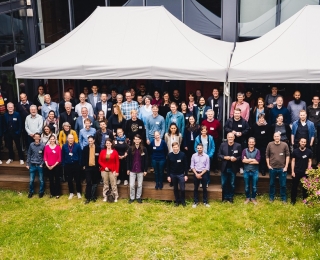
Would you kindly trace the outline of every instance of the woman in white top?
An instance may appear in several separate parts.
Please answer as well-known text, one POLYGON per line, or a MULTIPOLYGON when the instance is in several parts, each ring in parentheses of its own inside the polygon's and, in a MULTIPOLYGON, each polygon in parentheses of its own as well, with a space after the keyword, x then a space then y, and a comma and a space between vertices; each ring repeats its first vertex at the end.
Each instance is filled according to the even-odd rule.
MULTIPOLYGON (((43 128, 43 130, 41 136, 41 142, 45 144, 45 145, 49 144, 49 140, 51 136, 55 136, 56 140, 57 140, 57 138, 56 134, 53 133, 48 125, 45 125, 43 128)), ((55 142, 58 143, 57 141, 55 142)))
POLYGON ((140 106, 138 118, 142 120, 145 125, 146 125, 147 121, 147 119, 151 114, 152 116, 152 108, 151 103, 152 97, 148 95, 147 95, 143 98, 143 102, 144 104, 141 108, 140 106))
POLYGON ((179 132, 179 130, 176 124, 177 123, 171 123, 168 130, 168 133, 166 133, 164 138, 166 143, 167 143, 169 153, 173 151, 172 148, 172 143, 177 142, 179 145, 180 146, 182 142, 182 136, 179 132))

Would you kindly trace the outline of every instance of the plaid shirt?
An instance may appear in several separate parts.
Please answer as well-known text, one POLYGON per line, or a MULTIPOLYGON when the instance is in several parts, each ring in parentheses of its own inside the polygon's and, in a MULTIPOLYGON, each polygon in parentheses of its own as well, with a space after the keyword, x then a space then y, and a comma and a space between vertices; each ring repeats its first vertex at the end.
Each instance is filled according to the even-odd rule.
POLYGON ((134 101, 131 101, 129 104, 127 101, 121 104, 121 110, 126 119, 127 120, 131 119, 131 110, 136 110, 138 112, 139 107, 138 102, 134 101))

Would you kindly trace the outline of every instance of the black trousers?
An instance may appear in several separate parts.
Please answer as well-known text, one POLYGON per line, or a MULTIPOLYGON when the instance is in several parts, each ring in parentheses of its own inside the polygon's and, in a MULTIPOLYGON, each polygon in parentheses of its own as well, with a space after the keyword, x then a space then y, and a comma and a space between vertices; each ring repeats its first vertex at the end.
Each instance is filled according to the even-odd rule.
POLYGON ((19 160, 24 160, 24 156, 21 145, 20 139, 20 135, 14 134, 16 133, 8 132, 5 137, 6 139, 6 144, 9 151, 9 159, 14 159, 13 142, 14 142, 17 149, 18 150, 19 160))
POLYGON ((69 193, 74 193, 74 188, 73 179, 76 183, 76 191, 79 193, 81 193, 81 173, 80 166, 78 162, 74 162, 76 163, 69 164, 65 164, 64 169, 65 173, 67 173, 68 178, 67 176, 68 183, 69 193))
POLYGON ((86 199, 90 200, 95 198, 96 189, 99 181, 100 181, 101 177, 99 170, 99 168, 95 166, 89 166, 85 168, 86 182, 86 190, 85 195, 86 199))
POLYGON ((120 161, 119 178, 122 181, 127 180, 128 182, 129 178, 129 175, 127 173, 127 159, 125 158, 122 159, 118 161, 120 161))
MULTIPOLYGON (((307 177, 305 173, 295 173, 295 177, 292 178, 291 198, 292 203, 293 202, 296 202, 298 187, 300 183, 301 185, 301 180, 303 177, 307 177)), ((303 187, 302 186, 302 191, 303 199, 307 198, 307 190, 303 187)))
POLYGON ((60 176, 60 166, 58 165, 51 170, 49 170, 46 166, 45 168, 45 172, 48 177, 49 177, 50 189, 50 194, 53 196, 60 196, 61 191, 60 176))

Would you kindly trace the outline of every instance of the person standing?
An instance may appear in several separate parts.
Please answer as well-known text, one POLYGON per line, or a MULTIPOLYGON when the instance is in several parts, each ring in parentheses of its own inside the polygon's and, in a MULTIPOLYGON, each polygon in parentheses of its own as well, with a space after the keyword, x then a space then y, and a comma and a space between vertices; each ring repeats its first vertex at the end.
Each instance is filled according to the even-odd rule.
POLYGON ((116 135, 116 132, 118 128, 125 130, 126 123, 126 119, 125 119, 119 106, 120 105, 114 104, 113 107, 113 113, 108 120, 108 129, 110 129, 113 133, 113 135, 116 135))
POLYGON ((185 197, 185 183, 188 179, 188 171, 189 167, 187 162, 187 158, 185 154, 184 153, 180 151, 180 146, 177 142, 173 142, 175 143, 172 143, 172 152, 168 154, 167 161, 167 172, 168 176, 167 178, 168 182, 173 184, 174 189, 175 205, 177 207, 178 207, 180 203, 184 208, 186 206, 185 197), (180 187, 180 191, 178 187, 178 185, 180 187))
POLYGON ((210 207, 209 203, 208 202, 207 189, 208 177, 207 173, 210 169, 210 160, 208 155, 203 152, 203 144, 199 143, 196 148, 197 149, 197 153, 193 154, 191 158, 191 162, 190 167, 191 168, 193 173, 194 173, 194 202, 192 207, 195 208, 197 207, 199 201, 198 196, 198 191, 199 185, 201 182, 203 189, 203 202, 206 207, 210 207))
POLYGON ((75 101, 71 98, 71 96, 70 91, 69 93, 68 91, 64 93, 64 98, 59 104, 59 113, 60 115, 65 112, 66 112, 65 105, 68 101, 71 105, 71 109, 70 112, 72 109, 73 113, 76 105, 75 101))
POLYGON ((55 102, 51 101, 51 96, 49 94, 45 94, 47 95, 44 95, 44 103, 41 108, 41 114, 43 118, 43 120, 46 120, 48 117, 49 112, 52 111, 54 112, 56 118, 59 119, 59 113, 58 104, 55 102))
POLYGON ((260 155, 260 151, 256 148, 255 147, 255 138, 251 136, 248 140, 248 148, 245 148, 242 152, 242 161, 244 165, 244 175, 245 191, 246 199, 244 203, 244 204, 248 204, 250 201, 255 205, 257 205, 256 195, 257 193, 257 184, 259 176, 259 164, 261 156, 260 155), (252 189, 251 187, 252 192, 250 194, 250 178, 251 179, 252 189))
POLYGON ((183 146, 186 153, 188 164, 189 166, 191 162, 191 158, 194 152, 194 145, 196 137, 200 134, 200 126, 196 124, 195 119, 193 115, 191 115, 188 119, 188 123, 187 123, 185 132, 184 133, 183 142, 183 146))
POLYGON ((74 140, 74 142, 78 143, 79 142, 77 133, 73 130, 71 128, 70 124, 68 122, 64 122, 63 124, 63 128, 59 133, 58 142, 62 149, 62 147, 66 142, 67 144, 68 135, 71 134, 73 136, 74 140))
POLYGON ((7 111, 4 115, 4 134, 8 150, 9 150, 9 158, 5 164, 9 164, 13 162, 14 157, 13 142, 14 142, 18 152, 20 163, 22 166, 24 163, 24 155, 21 147, 20 138, 22 127, 21 117, 20 117, 19 113, 15 112, 14 109, 14 104, 10 102, 7 105, 7 111))
POLYGON ((34 182, 36 173, 38 172, 40 185, 39 194, 39 198, 42 198, 44 194, 44 190, 45 186, 43 175, 43 166, 44 162, 43 157, 43 153, 45 145, 44 144, 40 142, 41 137, 41 133, 35 133, 33 136, 34 140, 35 141, 30 144, 27 154, 26 168, 29 170, 30 176, 29 191, 28 198, 32 198, 32 197, 34 193, 34 182))
POLYGON ((269 196, 270 202, 274 202, 275 192, 275 181, 276 177, 279 177, 280 189, 280 194, 282 202, 287 203, 286 188, 287 171, 290 158, 290 152, 288 146, 285 142, 280 141, 280 133, 276 132, 273 136, 275 141, 270 142, 267 147, 266 152, 266 158, 267 166, 269 169, 270 180, 269 189, 269 196))
POLYGON ((299 114, 301 110, 306 110, 307 108, 306 106, 306 102, 301 100, 301 95, 300 91, 295 91, 293 96, 294 98, 294 100, 290 101, 288 104, 287 108, 291 117, 291 121, 290 122, 291 124, 295 121, 299 119, 299 114))
POLYGON ((119 170, 118 172, 119 174, 117 182, 117 185, 121 184, 121 181, 125 183, 123 184, 127 187, 129 178, 127 174, 127 159, 129 146, 126 142, 126 137, 124 133, 123 129, 119 128, 117 130, 117 134, 115 137, 114 143, 113 147, 118 153, 120 164, 119 170))
POLYGON ((182 136, 184 135, 185 121, 183 114, 176 109, 179 107, 177 107, 176 103, 172 102, 170 105, 170 107, 171 111, 167 113, 165 121, 165 132, 168 132, 171 124, 174 123, 176 124, 182 136))
POLYGON ((111 185, 112 192, 114 196, 114 202, 117 202, 119 197, 118 193, 117 184, 117 177, 119 174, 119 157, 118 153, 112 146, 112 139, 108 138, 105 143, 105 149, 103 149, 100 153, 99 157, 98 162, 100 166, 101 175, 103 179, 104 186, 103 187, 103 197, 104 197, 103 201, 107 203, 107 195, 106 195, 109 190, 111 185))
POLYGON ((212 96, 210 96, 207 100, 207 106, 209 106, 214 112, 214 119, 216 119, 221 123, 222 123, 223 117, 223 97, 219 95, 219 89, 215 87, 212 92, 212 96))
POLYGON ((40 115, 42 114, 42 110, 41 110, 44 103, 44 95, 45 97, 44 89, 43 85, 39 85, 37 90, 38 92, 38 94, 34 97, 33 102, 37 107, 38 114, 40 115))
MULTIPOLYGON (((96 131, 95 138, 95 144, 99 146, 102 149, 106 148, 105 147, 105 142, 107 138, 110 138, 112 141, 114 137, 113 134, 113 132, 109 129, 107 129, 107 120, 103 121, 100 121, 99 123, 100 129, 96 131)), ((97 122, 96 120, 95 122, 97 122)))
POLYGON ((278 94, 278 90, 277 86, 273 85, 271 88, 271 93, 266 95, 265 100, 265 107, 270 110, 274 107, 275 107, 277 103, 276 102, 277 98, 281 95, 278 94))
POLYGON ((126 120, 130 120, 132 115, 131 112, 133 110, 138 111, 139 109, 139 107, 138 102, 134 101, 133 98, 132 93, 129 91, 128 91, 125 93, 126 101, 122 103, 121 108, 122 113, 124 117, 126 120))
POLYGON ((99 101, 100 101, 101 95, 102 94, 98 93, 99 88, 95 85, 92 85, 91 89, 92 91, 92 93, 88 95, 88 101, 92 106, 94 112, 96 107, 96 106, 99 101))
POLYGON ((169 153, 172 152, 172 144, 176 142, 179 144, 179 147, 182 143, 182 136, 180 132, 179 134, 179 130, 176 124, 177 123, 171 123, 167 133, 165 133, 164 139, 167 145, 169 153))
POLYGON ((77 195, 78 199, 81 199, 81 178, 80 174, 81 156, 81 148, 79 144, 75 142, 74 137, 72 134, 68 134, 67 139, 67 143, 63 144, 62 147, 62 165, 64 168, 64 172, 67 174, 68 178, 69 200, 73 198, 74 194, 74 185, 73 181, 74 179, 76 183, 76 187, 77 195))
POLYGON ((84 120, 84 122, 85 128, 84 128, 80 130, 79 139, 79 143, 82 150, 87 144, 88 146, 88 137, 91 136, 95 136, 97 130, 91 127, 92 124, 90 119, 88 118, 84 120))
POLYGON ((56 200, 60 198, 61 189, 60 180, 60 169, 59 165, 61 162, 61 150, 60 146, 56 144, 56 138, 53 134, 49 139, 49 144, 45 146, 44 151, 44 160, 46 167, 46 175, 49 176, 50 188, 50 192, 51 196, 50 197, 56 196, 56 200))
POLYGON ((147 149, 143 146, 142 142, 142 138, 140 135, 136 134, 133 139, 133 145, 128 149, 127 166, 127 173, 130 177, 129 181, 130 189, 130 194, 129 205, 136 199, 138 203, 142 203, 141 194, 142 196, 142 189, 143 177, 147 175, 148 162, 148 158, 147 149), (137 192, 135 192, 135 182, 137 178, 138 185, 137 188, 137 192))
POLYGON ((97 199, 96 195, 96 191, 100 177, 101 179, 99 172, 99 164, 98 162, 99 158, 99 154, 101 150, 99 146, 95 145, 95 141, 94 136, 89 136, 88 139, 88 145, 84 146, 83 150, 82 151, 82 166, 85 173, 87 186, 86 187, 86 191, 85 195, 86 199, 85 204, 87 204, 91 201, 96 201, 97 199))
POLYGON ((307 120, 307 115, 305 110, 301 110, 299 114, 299 119, 293 122, 292 127, 291 139, 291 143, 295 149, 299 147, 299 140, 304 137, 307 141, 307 147, 310 148, 314 145, 313 144, 315 136, 315 128, 314 123, 309 120, 307 120))
MULTIPOLYGON (((95 112, 95 118, 99 117, 98 116, 99 111, 103 111, 104 113, 105 118, 108 120, 112 113, 112 103, 107 101, 107 95, 106 93, 102 93, 101 96, 101 101, 98 101, 98 104, 97 102, 94 110, 95 112)), ((89 97, 91 95, 90 93, 89 97)))
POLYGON ((138 112, 136 110, 132 110, 130 114, 131 114, 131 118, 130 119, 126 121, 126 126, 125 131, 124 131, 127 137, 127 141, 129 144, 133 142, 134 136, 137 134, 141 136, 143 141, 147 140, 146 139, 146 134, 145 127, 143 121, 138 118, 137 116, 138 112))
POLYGON ((78 115, 82 114, 82 109, 85 108, 87 109, 87 115, 91 116, 89 117, 94 117, 94 111, 92 106, 91 103, 86 102, 85 94, 83 93, 82 93, 79 95, 80 103, 78 103, 75 107, 75 111, 78 115))
POLYGON ((151 103, 152 97, 148 95, 147 95, 143 97, 143 103, 144 105, 139 108, 138 117, 138 118, 142 120, 145 125, 146 125, 148 117, 152 115, 153 114, 152 107, 151 103))
POLYGON ((90 116, 88 116, 88 109, 85 107, 84 106, 81 110, 81 116, 79 116, 76 120, 75 125, 75 129, 78 135, 79 136, 81 129, 84 129, 85 127, 85 121, 86 119, 90 119, 91 123, 91 126, 93 126, 94 118, 90 116))
POLYGON ((43 118, 37 112, 37 106, 35 105, 31 105, 30 108, 30 115, 27 116, 25 122, 25 130, 28 136, 27 141, 28 145, 30 145, 34 140, 34 134, 37 133, 42 133, 43 123, 43 118))
MULTIPOLYGON (((292 155, 291 165, 292 171, 292 177, 291 198, 291 204, 294 205, 296 204, 297 192, 299 184, 300 183, 302 178, 307 178, 307 177, 306 173, 308 169, 312 168, 312 152, 309 148, 305 147, 307 146, 307 139, 305 138, 301 138, 299 142, 299 148, 294 149, 292 155)), ((302 186, 302 191, 303 199, 307 198, 307 190, 303 187, 302 186)))
POLYGON ((78 115, 77 113, 72 110, 72 103, 70 102, 66 102, 65 101, 64 106, 65 111, 60 114, 59 124, 60 126, 60 130, 62 130, 62 127, 63 123, 67 122, 71 125, 71 129, 75 129, 75 125, 78 115))
POLYGON ((283 98, 282 96, 278 96, 276 100, 276 105, 270 110, 269 117, 269 124, 271 125, 276 123, 277 116, 280 114, 282 114, 283 118, 283 122, 286 124, 290 124, 290 115, 289 110, 285 107, 283 105, 283 98))
POLYGON ((158 189, 162 190, 163 186, 163 181, 164 169, 166 161, 166 157, 168 153, 168 150, 167 145, 165 141, 161 139, 161 135, 158 131, 154 131, 154 140, 151 141, 150 146, 151 148, 152 146, 151 153, 151 164, 154 169, 155 179, 156 184, 154 189, 158 190, 158 189))
POLYGON ((312 105, 308 106, 307 109, 308 120, 309 120, 314 123, 315 128, 316 132, 317 141, 314 146, 316 152, 315 152, 318 166, 320 163, 320 111, 319 100, 320 102, 319 96, 315 95, 312 100, 312 105))
POLYGON ((230 117, 231 119, 234 115, 234 112, 236 108, 240 109, 241 115, 242 118, 248 122, 250 114, 250 107, 248 103, 244 101, 245 96, 244 93, 239 92, 237 95, 237 101, 234 101, 231 106, 230 111, 230 117))
POLYGON ((228 202, 233 203, 234 192, 235 188, 235 180, 236 174, 239 168, 239 162, 241 159, 241 154, 242 150, 240 144, 235 142, 235 135, 231 132, 227 134, 227 142, 223 142, 220 147, 218 153, 218 158, 222 159, 221 168, 221 174, 222 196, 222 202, 228 202))

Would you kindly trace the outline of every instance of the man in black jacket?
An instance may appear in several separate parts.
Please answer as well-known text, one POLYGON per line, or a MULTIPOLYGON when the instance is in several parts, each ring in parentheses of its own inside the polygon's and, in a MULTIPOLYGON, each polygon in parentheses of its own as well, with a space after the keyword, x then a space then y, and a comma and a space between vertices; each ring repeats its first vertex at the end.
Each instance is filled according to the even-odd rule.
POLYGON ((71 108, 73 112, 75 109, 76 104, 75 102, 71 97, 71 96, 70 92, 65 92, 64 94, 64 98, 59 104, 59 114, 60 114, 66 111, 65 108, 65 104, 66 102, 70 102, 72 104, 72 108, 71 108))
POLYGON ((209 106, 214 112, 214 118, 221 122, 222 122, 223 118, 223 97, 219 95, 219 89, 216 87, 214 87, 212 93, 213 95, 208 98, 207 102, 207 106, 209 106))
POLYGON ((75 123, 78 116, 76 112, 72 111, 72 103, 70 102, 65 102, 64 107, 65 105, 65 112, 62 112, 60 115, 60 123, 59 121, 60 126, 60 130, 62 130, 62 126, 64 122, 68 122, 71 126, 71 129, 75 130, 75 123))
POLYGON ((40 114, 42 114, 41 108, 42 110, 42 106, 44 103, 44 98, 45 94, 43 85, 39 85, 38 88, 38 94, 34 97, 33 104, 35 104, 37 106, 38 110, 38 114, 42 115, 40 114))
POLYGON ((145 127, 143 121, 138 118, 137 116, 137 112, 136 110, 132 110, 131 113, 131 119, 130 119, 126 122, 126 126, 125 133, 128 141, 130 140, 131 144, 133 141, 133 139, 136 134, 140 135, 144 143, 146 142, 146 132, 145 127))
POLYGON ((235 142, 235 135, 231 132, 227 134, 227 142, 222 143, 219 149, 218 154, 218 158, 222 159, 221 170, 221 174, 222 196, 222 202, 228 202, 233 203, 234 192, 235 188, 235 178, 239 167, 238 164, 241 159, 242 150, 240 144, 235 142))
POLYGON ((112 103, 107 101, 107 95, 106 93, 102 93, 100 99, 102 100, 97 102, 94 112, 95 113, 95 117, 97 118, 99 111, 103 111, 106 119, 107 119, 111 116, 112 112, 112 103))

